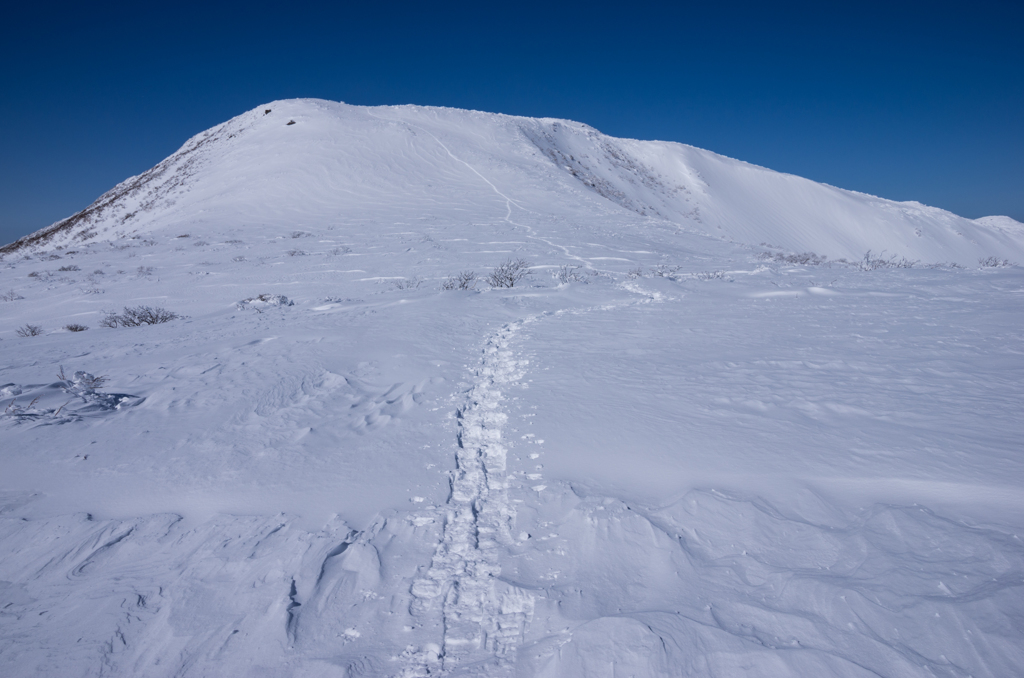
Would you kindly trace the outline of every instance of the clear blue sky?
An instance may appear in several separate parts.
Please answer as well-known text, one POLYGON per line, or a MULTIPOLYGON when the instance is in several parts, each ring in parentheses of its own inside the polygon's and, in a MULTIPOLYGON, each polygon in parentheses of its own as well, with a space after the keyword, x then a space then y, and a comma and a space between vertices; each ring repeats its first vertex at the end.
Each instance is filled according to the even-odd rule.
POLYGON ((718 3, 704 2, 330 3, 78 3, 73 6, 24 2, 6 8, 0 33, 0 241, 7 242, 78 211, 115 184, 158 163, 192 135, 269 100, 293 97, 316 97, 367 105, 416 103, 579 120, 615 136, 680 141, 818 181, 899 200, 916 200, 971 217, 1003 213, 1024 222, 1024 3, 718 3))

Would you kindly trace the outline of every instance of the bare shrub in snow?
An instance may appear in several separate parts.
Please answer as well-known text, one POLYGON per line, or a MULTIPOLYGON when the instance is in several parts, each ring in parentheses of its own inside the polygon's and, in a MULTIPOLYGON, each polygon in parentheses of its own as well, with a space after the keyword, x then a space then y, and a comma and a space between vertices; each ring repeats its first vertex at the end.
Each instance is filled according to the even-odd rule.
POLYGON ((36 325, 27 324, 16 330, 16 334, 21 337, 31 337, 41 335, 43 334, 43 327, 36 325))
POLYGON ((59 268, 58 267, 58 271, 62 272, 66 272, 81 271, 80 267, 76 265, 66 265, 59 268))
POLYGON ((39 399, 38 397, 30 402, 27 406, 21 406, 17 405, 17 398, 11 401, 5 409, 3 415, 18 418, 26 417, 46 413, 35 410, 35 406, 39 399))
POLYGON ((869 249, 864 257, 856 266, 859 270, 866 271, 870 271, 882 269, 901 268, 913 268, 917 261, 912 261, 894 254, 887 258, 884 255, 884 251, 875 257, 869 249))
MULTIPOLYGON (((37 421, 44 418, 57 418, 63 422, 80 421, 83 415, 114 411, 125 406, 141 402, 141 398, 133 395, 112 393, 102 393, 97 390, 106 383, 107 377, 97 376, 78 370, 70 379, 65 374, 62 366, 58 373, 59 383, 54 386, 73 397, 57 407, 38 405, 41 396, 37 396, 26 405, 18 405, 16 397, 7 407, 2 414, 17 420, 37 421), (77 399, 84 407, 70 407, 77 399)), ((0 390, 0 397, 22 395, 22 389, 16 385, 10 384, 0 390)))
POLYGON ((566 264, 560 266, 558 270, 552 273, 553 277, 558 280, 560 284, 564 284, 574 282, 588 282, 587 278, 579 271, 583 268, 579 265, 570 265, 566 264))
POLYGON ((720 270, 710 271, 699 272, 693 275, 698 280, 705 281, 725 279, 726 275, 724 271, 720 270))
POLYGON ((104 273, 102 269, 97 269, 93 271, 93 275, 104 275, 104 273))
POLYGON ((1004 259, 1001 260, 993 255, 989 257, 979 259, 979 264, 981 268, 994 267, 1007 267, 1015 265, 1008 260, 1004 259))
POLYGON ((790 254, 768 252, 764 252, 758 255, 758 260, 768 260, 783 263, 801 265, 820 265, 826 262, 828 256, 819 255, 809 252, 790 254))
POLYGON ((530 270, 531 264, 525 260, 521 258, 512 259, 510 258, 495 268, 486 280, 492 287, 499 288, 511 288, 530 274, 530 270))
POLYGON ((300 238, 312 237, 312 233, 301 231, 295 231, 291 234, 291 238, 295 239, 300 238))
POLYGON ((0 294, 0 300, 7 301, 12 301, 22 299, 24 298, 13 290, 6 293, 0 294))
POLYGON ((109 379, 105 376, 97 376, 81 371, 76 371, 71 379, 66 376, 62 364, 57 374, 58 378, 61 382, 65 382, 64 390, 75 389, 82 392, 91 392, 103 386, 109 379))
POLYGON ((111 328, 124 327, 135 327, 146 325, 162 324, 181 317, 179 314, 159 307, 138 306, 136 307, 124 307, 123 312, 119 314, 112 312, 106 312, 106 316, 98 323, 103 327, 111 328))
POLYGON ((408 290, 417 289, 420 285, 422 281, 418 277, 411 279, 404 279, 396 281, 394 284, 395 289, 400 290, 408 290))
POLYGON ((627 278, 631 280, 643 277, 643 268, 639 266, 633 269, 632 269, 627 272, 627 278))
POLYGON ((286 253, 291 257, 300 256, 306 256, 307 252, 300 250, 290 250, 286 253))
POLYGON ((144 277, 148 276, 152 274, 155 268, 148 266, 139 266, 136 270, 136 275, 139 277, 144 277))
POLYGON ((674 266, 660 265, 651 270, 651 277, 661 277, 675 280, 675 275, 682 266, 674 266))
POLYGON ((463 271, 453 276, 449 276, 441 285, 441 290, 447 291, 460 290, 474 290, 479 279, 473 271, 463 271))
POLYGON ((76 323, 72 323, 65 326, 64 325, 64 329, 73 332, 80 332, 88 330, 88 326, 76 323))

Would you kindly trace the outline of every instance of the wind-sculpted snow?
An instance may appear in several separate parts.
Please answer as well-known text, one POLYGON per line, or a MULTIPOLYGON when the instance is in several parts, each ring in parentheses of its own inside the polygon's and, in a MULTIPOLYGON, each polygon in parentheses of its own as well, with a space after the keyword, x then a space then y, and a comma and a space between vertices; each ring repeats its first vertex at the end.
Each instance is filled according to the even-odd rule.
POLYGON ((65 378, 51 384, 29 385, 7 384, 0 388, 0 406, 5 420, 12 423, 61 424, 80 420, 86 416, 95 416, 139 404, 141 399, 130 394, 106 393, 99 390, 104 380, 79 370, 72 378, 65 378))
POLYGON ((1024 400, 1024 288, 1012 219, 988 218, 976 230, 953 215, 839 191, 678 145, 611 139, 576 123, 417 107, 364 108, 306 101, 273 103, 198 137, 162 171, 90 215, 86 239, 74 224, 7 252, 0 267, 0 676, 564 677, 569 676, 1009 676, 1024 666, 1024 467, 1020 405, 1024 400), (135 308, 163 309, 168 323, 103 326, 109 314, 135 308), (510 288, 489 288, 489 273, 509 260, 529 262, 529 273, 510 288), (923 231, 908 251, 876 240, 913 222, 923 231), (757 213, 772 239, 738 238, 757 213), (843 263, 825 245, 845 239, 855 258, 843 263), (844 226, 824 231, 807 226, 826 212, 844 226), (131 201, 144 205, 126 223, 112 217, 131 201), (444 289, 457 276, 478 281, 474 289, 444 289))
POLYGON ((559 498, 548 502, 538 515, 551 535, 548 546, 523 553, 504 572, 518 587, 544 589, 547 604, 535 613, 536 623, 552 630, 519 653, 525 675, 598 675, 612 665, 622 675, 872 675, 914 676, 1010 675, 1021 660, 1012 609, 1020 609, 1024 545, 1010 533, 949 523, 920 507, 876 506, 852 523, 820 524, 780 513, 774 506, 710 491, 694 491, 670 506, 653 510, 601 496, 578 496, 567 489, 559 498), (995 638, 981 650, 974 639, 1000 627, 1014 638, 995 638), (615 588, 595 587, 593 582, 617 581, 615 588), (552 565, 559 566, 556 585, 550 583, 552 565))

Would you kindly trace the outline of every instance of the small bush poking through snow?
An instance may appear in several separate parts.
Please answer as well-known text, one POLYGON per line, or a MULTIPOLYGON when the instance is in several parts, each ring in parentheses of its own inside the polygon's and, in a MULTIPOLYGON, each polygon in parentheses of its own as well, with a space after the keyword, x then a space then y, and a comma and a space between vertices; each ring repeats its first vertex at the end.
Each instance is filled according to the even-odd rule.
POLYGON ((990 257, 979 259, 979 263, 982 268, 993 267, 1008 267, 1013 265, 1009 260, 1003 259, 1001 260, 994 256, 990 256, 990 257))
POLYGON ((449 276, 441 285, 441 289, 445 291, 462 290, 474 290, 479 279, 473 271, 463 271, 453 276, 449 276))
POLYGON ((59 367, 58 378, 61 382, 65 382, 64 390, 69 392, 73 391, 80 392, 91 392, 103 386, 109 379, 105 376, 96 376, 83 371, 77 371, 71 379, 66 376, 62 365, 59 367))
POLYGON ((88 326, 76 323, 72 323, 65 326, 64 329, 73 332, 80 332, 88 330, 88 326))
POLYGON ((651 270, 651 277, 660 277, 675 280, 676 273, 681 269, 681 266, 676 266, 660 265, 651 270))
POLYGON ((12 301, 22 299, 24 298, 13 290, 6 293, 0 294, 0 300, 7 301, 12 301))
POLYGON ((703 281, 707 281, 721 279, 725 279, 725 272, 720 270, 710 271, 699 272, 693 275, 698 280, 703 281))
MULTIPOLYGON (((126 394, 102 393, 97 390, 107 382, 106 376, 96 376, 83 371, 77 371, 69 378, 61 367, 58 375, 60 390, 73 397, 57 407, 48 407, 39 404, 39 395, 26 405, 19 405, 15 397, 0 415, 22 421, 37 421, 44 418, 56 419, 62 423, 82 420, 83 415, 115 411, 142 401, 139 397, 126 394), (73 406, 74 401, 78 401, 78 406, 73 406)), ((0 388, 0 398, 22 395, 23 390, 13 383, 0 388)))
POLYGON ((406 290, 417 289, 420 285, 422 281, 418 278, 397 280, 394 284, 396 290, 406 290))
POLYGON ((530 274, 531 263, 521 258, 507 260, 495 268, 489 276, 487 280, 492 287, 499 288, 511 288, 530 274))
POLYGON ((80 267, 76 265, 66 265, 59 268, 58 267, 58 271, 62 272, 66 272, 81 271, 80 267))
POLYGON ((888 258, 884 258, 884 251, 877 256, 873 256, 871 250, 868 250, 864 257, 856 266, 859 270, 866 271, 871 271, 880 269, 897 268, 913 268, 917 261, 908 260, 904 257, 897 258, 898 255, 892 255, 888 258))
POLYGON ((637 267, 632 269, 627 272, 627 278, 631 280, 643 277, 643 271, 642 267, 637 267))
POLYGON ((43 334, 43 327, 36 325, 27 324, 16 330, 16 334, 21 337, 31 337, 41 335, 43 334))
POLYGON ((576 265, 566 265, 559 266, 558 271, 554 271, 552 275, 558 280, 560 284, 564 284, 574 282, 588 282, 587 278, 580 272, 582 266, 576 265))
POLYGON ((758 260, 769 260, 782 263, 801 265, 820 265, 826 263, 827 257, 810 252, 791 254, 764 252, 758 255, 758 260))
POLYGON ((124 327, 135 327, 146 325, 162 324, 181 317, 177 313, 158 307, 139 306, 135 307, 125 307, 121 314, 110 312, 98 323, 103 327, 111 328, 124 327))

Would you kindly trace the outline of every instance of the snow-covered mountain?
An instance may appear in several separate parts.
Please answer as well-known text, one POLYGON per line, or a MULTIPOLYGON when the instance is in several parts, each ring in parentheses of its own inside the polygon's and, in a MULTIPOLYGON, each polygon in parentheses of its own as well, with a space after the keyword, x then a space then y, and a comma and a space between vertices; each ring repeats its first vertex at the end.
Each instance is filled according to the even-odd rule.
POLYGON ((328 223, 340 215, 377 215, 382 206, 397 205, 440 216, 459 206, 506 200, 501 187, 517 189, 508 199, 523 211, 545 217, 571 217, 622 209, 688 230, 751 245, 766 244, 792 251, 857 261, 869 250, 928 263, 949 262, 972 265, 984 257, 1021 259, 1024 252, 1023 226, 1007 218, 970 220, 913 202, 896 202, 835 188, 776 172, 677 143, 635 141, 608 137, 585 125, 563 120, 524 118, 452 109, 407 106, 368 108, 316 100, 278 101, 248 112, 192 138, 178 152, 144 174, 126 180, 78 214, 28 236, 1 251, 62 247, 178 229, 223 229, 292 220, 312 224, 328 223))
POLYGON ((1024 402, 1022 225, 1003 216, 970 221, 940 210, 851 193, 677 144, 613 139, 576 123, 417 107, 366 108, 306 100, 273 102, 197 136, 156 168, 122 183, 79 214, 3 248, 0 274, 0 676, 1008 676, 1024 665, 1024 465, 1020 403, 1024 402), (508 288, 487 282, 495 267, 522 259, 530 273, 508 288))

